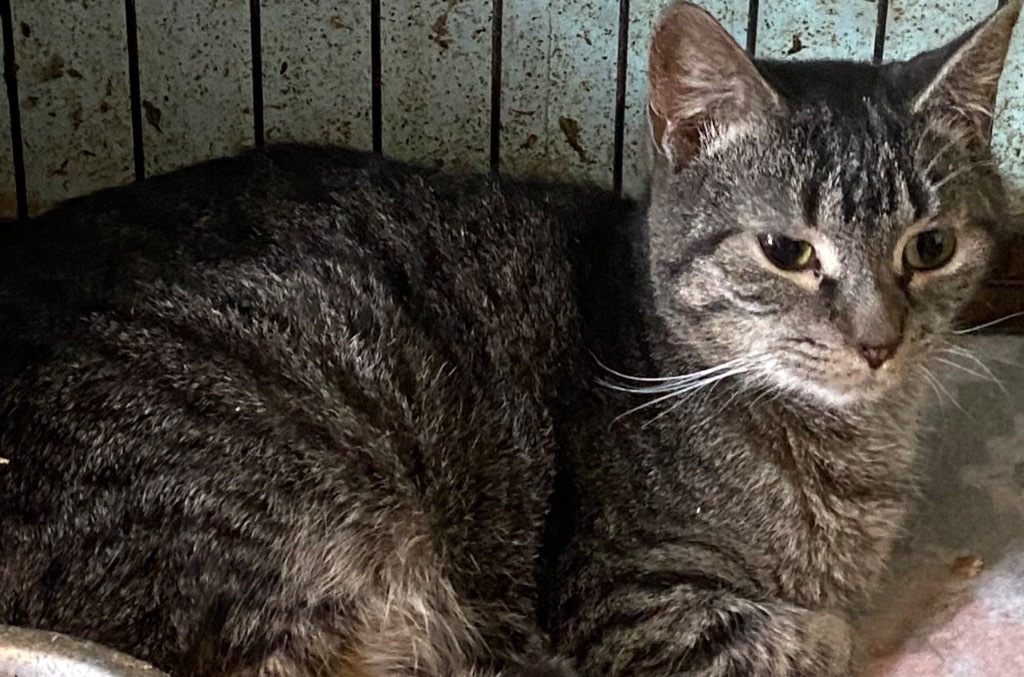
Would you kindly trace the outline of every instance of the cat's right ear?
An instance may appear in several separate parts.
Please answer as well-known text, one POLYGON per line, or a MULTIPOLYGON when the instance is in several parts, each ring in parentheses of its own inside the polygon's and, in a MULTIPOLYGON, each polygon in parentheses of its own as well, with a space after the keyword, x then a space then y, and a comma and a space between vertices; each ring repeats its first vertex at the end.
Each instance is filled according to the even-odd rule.
POLYGON ((743 50, 722 26, 705 10, 689 2, 676 1, 663 11, 655 27, 649 56, 649 114, 654 147, 676 171, 687 165, 700 151, 710 125, 721 133, 749 124, 752 119, 770 114, 781 106, 781 97, 761 76, 743 50))

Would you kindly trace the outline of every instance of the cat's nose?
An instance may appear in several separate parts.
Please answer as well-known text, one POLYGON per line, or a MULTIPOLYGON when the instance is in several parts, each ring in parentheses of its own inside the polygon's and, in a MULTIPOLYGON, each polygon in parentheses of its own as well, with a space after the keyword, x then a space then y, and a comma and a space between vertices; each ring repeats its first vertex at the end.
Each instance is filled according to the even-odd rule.
POLYGON ((894 341, 880 345, 860 344, 859 349, 861 354, 872 369, 877 369, 894 356, 897 351, 902 339, 902 336, 894 341))

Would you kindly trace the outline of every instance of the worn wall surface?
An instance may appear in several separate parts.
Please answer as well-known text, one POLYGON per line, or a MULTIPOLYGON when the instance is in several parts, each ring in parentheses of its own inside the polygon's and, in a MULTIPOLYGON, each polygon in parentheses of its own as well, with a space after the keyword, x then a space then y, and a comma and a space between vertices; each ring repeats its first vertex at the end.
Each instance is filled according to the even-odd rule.
MULTIPOLYGON (((66 198, 229 153, 262 141, 311 141, 380 150, 388 155, 456 170, 481 170, 497 166, 502 172, 614 185, 618 175, 626 193, 641 194, 646 180, 647 141, 645 64, 652 23, 666 0, 630 0, 628 16, 614 0, 12 0, 11 30, 17 75, 28 214, 35 215, 66 198), (139 79, 137 139, 133 141, 132 100, 129 83, 133 67, 139 79), (130 37, 137 39, 137 55, 129 54, 130 37)), ((884 43, 884 59, 901 58, 949 39, 996 7, 996 0, 887 0, 886 21, 879 32, 879 0, 760 0, 757 17, 748 18, 749 0, 704 0, 704 4, 745 47, 754 28, 756 56, 783 59, 836 58, 872 59, 884 43)), ((1019 29, 1000 92, 995 141, 1007 175, 1024 192, 1024 31, 1019 29)), ((0 95, 0 218, 14 216, 17 206, 9 100, 0 95)))

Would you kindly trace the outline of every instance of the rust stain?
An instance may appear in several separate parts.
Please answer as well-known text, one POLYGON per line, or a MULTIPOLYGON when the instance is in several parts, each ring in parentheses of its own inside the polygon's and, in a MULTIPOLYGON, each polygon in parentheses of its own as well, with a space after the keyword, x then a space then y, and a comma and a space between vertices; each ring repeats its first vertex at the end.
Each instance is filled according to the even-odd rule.
POLYGON ((432 31, 429 39, 440 47, 441 50, 447 50, 451 43, 451 37, 448 31, 447 25, 448 15, 448 11, 445 11, 436 19, 432 27, 432 31))
POLYGON ((57 79, 61 77, 65 74, 64 68, 65 64, 64 60, 58 55, 54 54, 46 64, 41 67, 39 78, 41 82, 45 82, 57 79))
POLYGON ((791 47, 787 50, 786 54, 791 55, 795 54, 803 50, 804 46, 801 40, 799 35, 793 35, 791 47))
POLYGON ((577 120, 567 117, 559 116, 559 127, 571 148, 577 153, 581 161, 585 163, 589 162, 585 151, 580 141, 580 126, 577 120))
POLYGON ((333 15, 330 20, 331 26, 336 29, 341 29, 347 27, 343 19, 340 15, 333 15))
POLYGON ((110 111, 112 107, 108 100, 113 94, 113 88, 112 79, 108 78, 105 89, 104 98, 99 105, 99 109, 101 113, 106 113, 110 111))
POLYGON ((321 136, 324 142, 329 144, 345 146, 351 141, 351 123, 347 120, 336 120, 329 121, 327 125, 321 129, 321 136))
POLYGON ((160 124, 162 116, 162 110, 147 100, 143 100, 142 104, 145 111, 145 115, 147 122, 155 128, 158 132, 163 133, 160 124))
POLYGON ((980 574, 984 565, 983 559, 975 555, 968 555, 957 557, 953 562, 951 566, 951 571, 956 574, 964 578, 974 578, 980 574))
POLYGON ((71 113, 71 123, 73 132, 77 132, 83 122, 83 112, 81 102, 74 107, 71 113))
POLYGON ((53 169, 48 172, 48 176, 68 176, 67 167, 69 163, 69 159, 65 159, 57 168, 53 169))
POLYGON ((38 105, 39 101, 39 97, 35 96, 29 96, 21 102, 22 109, 33 109, 38 105))
POLYGON ((529 135, 520 147, 522 149, 530 149, 536 144, 538 140, 538 136, 535 134, 529 134, 529 135))

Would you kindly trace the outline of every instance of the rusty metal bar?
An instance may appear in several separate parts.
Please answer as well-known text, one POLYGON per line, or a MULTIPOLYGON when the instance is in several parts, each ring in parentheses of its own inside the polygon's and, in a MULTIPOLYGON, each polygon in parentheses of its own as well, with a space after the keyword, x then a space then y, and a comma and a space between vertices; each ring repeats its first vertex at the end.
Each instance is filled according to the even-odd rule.
POLYGON ((13 20, 11 0, 0 0, 0 23, 2 23, 3 47, 3 75, 10 107, 10 115, 12 154, 12 160, 14 165, 17 214, 19 220, 24 221, 28 219, 28 210, 25 167, 17 78, 17 66, 14 47, 13 20))
POLYGON ((133 146, 133 159, 135 180, 141 181, 146 178, 142 115, 137 20, 135 0, 125 0, 125 7, 130 103, 133 146))
POLYGON ((613 189, 617 194, 621 194, 623 182, 626 96, 629 38, 629 27, 630 5, 629 0, 619 0, 618 33, 618 43, 616 67, 616 85, 613 158, 613 189))

